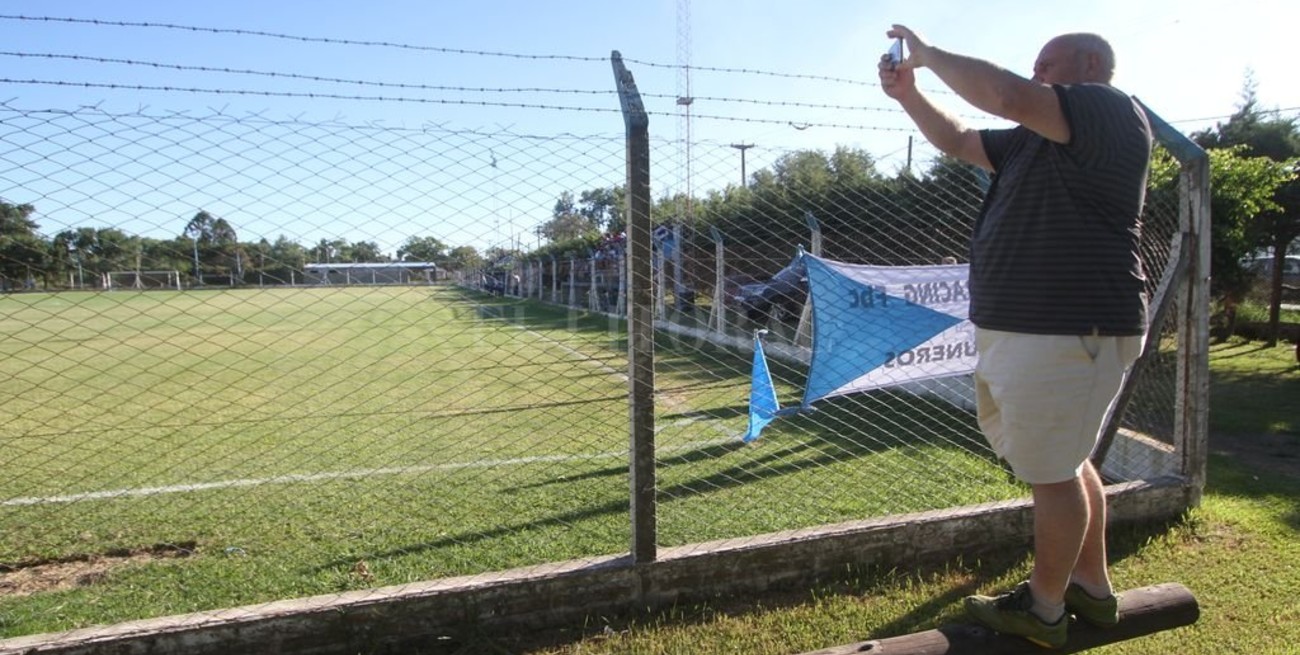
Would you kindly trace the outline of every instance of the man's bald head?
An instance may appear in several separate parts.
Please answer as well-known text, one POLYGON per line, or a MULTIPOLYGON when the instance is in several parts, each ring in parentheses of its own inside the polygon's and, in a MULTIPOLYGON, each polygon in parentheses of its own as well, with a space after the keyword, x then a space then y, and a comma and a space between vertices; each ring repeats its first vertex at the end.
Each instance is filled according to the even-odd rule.
POLYGON ((1042 49, 1034 66, 1034 80, 1049 84, 1110 83, 1115 70, 1115 57, 1113 49, 1103 37, 1092 33, 1070 33, 1053 38, 1042 49))

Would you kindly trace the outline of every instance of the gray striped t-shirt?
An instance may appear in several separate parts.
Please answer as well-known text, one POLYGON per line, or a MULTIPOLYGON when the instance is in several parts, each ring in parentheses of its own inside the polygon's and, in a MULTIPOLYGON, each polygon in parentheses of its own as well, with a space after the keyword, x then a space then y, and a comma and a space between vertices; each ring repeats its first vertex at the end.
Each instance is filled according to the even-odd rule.
POLYGON ((995 173, 971 241, 970 317, 976 325, 989 329, 1036 334, 1068 334, 1137 335, 1146 332, 1145 280, 1139 251, 1140 221, 1151 149, 1151 130, 1144 112, 1130 97, 1108 85, 1084 84, 1055 87, 1071 133, 1069 144, 1057 144, 1023 127, 981 131, 983 147, 995 173))

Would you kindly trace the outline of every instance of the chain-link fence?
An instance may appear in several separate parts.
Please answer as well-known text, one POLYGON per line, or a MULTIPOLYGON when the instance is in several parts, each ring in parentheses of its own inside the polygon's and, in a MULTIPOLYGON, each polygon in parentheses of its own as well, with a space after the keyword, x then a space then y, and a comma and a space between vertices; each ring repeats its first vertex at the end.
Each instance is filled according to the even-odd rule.
MULTIPOLYGON (((969 358, 965 350, 899 350, 882 369, 886 382, 868 391, 828 397, 774 423, 746 445, 755 330, 762 330, 776 396, 786 406, 800 406, 815 345, 806 271, 792 264, 801 251, 853 265, 962 267, 985 180, 957 162, 933 158, 891 174, 864 150, 809 151, 703 142, 690 144, 693 193, 654 191, 644 226, 652 295, 639 299, 628 277, 629 139, 274 119, 251 115, 27 108, 0 105, 0 190, 5 202, 0 258, 8 292, 0 301, 0 414, 7 449, 0 466, 0 629, 9 636, 459 576, 487 579, 508 568, 637 552, 638 517, 652 518, 652 549, 1022 498, 1026 492, 994 457, 974 426, 968 376, 907 376, 919 359, 969 358), (629 312, 653 315, 652 408, 629 406, 629 312), (651 429, 650 463, 629 460, 629 432, 651 429), (648 503, 636 503, 638 467, 653 480, 648 503), (604 228, 600 237, 571 231, 574 225, 604 228), (738 153, 751 173, 737 176, 738 153)), ((1197 306, 1187 284, 1194 230, 1186 177, 1182 188, 1153 188, 1144 221, 1144 251, 1157 322, 1127 407, 1099 459, 1114 482, 1197 475, 1195 374, 1197 306)), ((653 129, 645 147, 649 161, 679 159, 683 145, 653 129)))

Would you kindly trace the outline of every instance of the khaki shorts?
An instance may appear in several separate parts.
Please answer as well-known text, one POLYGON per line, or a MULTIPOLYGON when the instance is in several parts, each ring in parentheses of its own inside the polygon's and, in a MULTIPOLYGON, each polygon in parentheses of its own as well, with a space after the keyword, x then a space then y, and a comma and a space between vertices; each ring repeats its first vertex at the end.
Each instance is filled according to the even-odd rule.
POLYGON ((1049 484, 1068 480, 1077 476, 1099 441, 1101 428, 1133 362, 1141 353, 1145 337, 1068 336, 1023 334, 976 328, 976 343, 979 356, 975 374, 978 422, 993 450, 1010 464, 1017 477, 1030 484, 1049 484))

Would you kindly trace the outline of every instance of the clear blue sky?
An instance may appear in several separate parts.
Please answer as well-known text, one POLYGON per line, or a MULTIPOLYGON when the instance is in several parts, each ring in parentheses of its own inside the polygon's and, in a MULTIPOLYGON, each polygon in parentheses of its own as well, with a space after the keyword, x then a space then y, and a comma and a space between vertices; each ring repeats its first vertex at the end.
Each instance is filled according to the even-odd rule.
MULTIPOLYGON (((790 111, 809 123, 862 125, 877 129, 795 128, 785 124, 697 119, 692 122, 692 142, 755 143, 762 149, 831 148, 838 144, 867 148, 888 172, 900 166, 910 125, 875 85, 874 61, 888 45, 883 33, 894 21, 909 25, 943 48, 985 58, 1027 75, 1038 49, 1050 36, 1069 31, 1095 31, 1111 39, 1119 57, 1116 85, 1138 97, 1184 132, 1207 127, 1234 111, 1248 70, 1254 76, 1262 106, 1300 115, 1300 77, 1293 68, 1300 4, 1289 0, 1099 0, 1069 3, 1040 0, 933 1, 892 3, 845 0, 695 0, 690 3, 689 63, 696 68, 726 68, 797 74, 799 78, 697 71, 690 78, 692 96, 872 108, 876 110, 832 108, 790 111), (857 80, 858 84, 807 79, 818 76, 857 80)), ((678 0, 526 2, 517 0, 399 0, 284 2, 229 0, 202 3, 131 0, 5 0, 0 14, 159 23, 540 56, 519 58, 305 42, 257 36, 0 19, 0 49, 7 53, 47 53, 409 84, 497 88, 528 87, 607 92, 613 87, 608 54, 618 49, 626 58, 663 66, 629 64, 652 112, 652 131, 664 140, 677 137, 674 100, 681 80, 671 65, 679 62, 678 0)), ((108 110, 210 111, 409 127, 433 123, 449 128, 543 134, 619 134, 622 120, 614 113, 539 111, 498 107, 156 92, 4 83, 0 99, 23 110, 97 105, 108 110)), ((614 109, 618 103, 611 95, 584 93, 490 95, 334 85, 294 80, 7 56, 0 57, 0 77, 122 84, 456 98, 614 109)), ((692 108, 697 115, 787 116, 780 105, 748 106, 701 99, 692 108)), ((942 93, 936 97, 979 125, 989 123, 942 93)), ((0 197, 26 201, 7 176, 0 176, 0 197)), ((672 185, 674 174, 663 174, 656 192, 672 185)), ((940 88, 923 73, 922 86, 940 88)), ((291 236, 315 236, 304 228, 291 236)))

